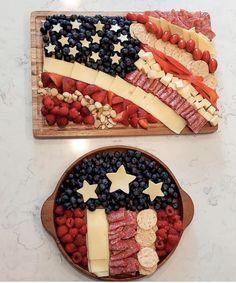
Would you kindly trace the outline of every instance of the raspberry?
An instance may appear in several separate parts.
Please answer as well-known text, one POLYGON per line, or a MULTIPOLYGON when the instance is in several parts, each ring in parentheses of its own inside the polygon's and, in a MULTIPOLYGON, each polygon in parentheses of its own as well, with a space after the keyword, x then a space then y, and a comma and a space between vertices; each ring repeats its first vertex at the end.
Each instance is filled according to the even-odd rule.
POLYGON ((64 213, 67 218, 72 218, 73 216, 73 211, 71 210, 66 210, 64 213))
POLYGON ((71 120, 75 119, 79 116, 79 112, 74 108, 71 108, 69 111, 69 117, 71 120))
POLYGON ((178 244, 180 237, 177 235, 168 235, 167 242, 167 243, 173 247, 174 247, 178 244))
POLYGON ((68 228, 64 225, 62 225, 58 227, 57 230, 57 236, 60 238, 67 234, 68 232, 68 228))
POLYGON ((68 115, 69 111, 68 107, 64 106, 60 107, 58 115, 64 117, 68 115))
POLYGON ((82 261, 81 265, 84 267, 86 267, 88 264, 88 260, 87 256, 83 258, 82 261))
POLYGON ((74 225, 74 219, 70 217, 69 219, 68 217, 66 221, 66 225, 68 228, 72 228, 74 225))
POLYGON ((60 127, 65 127, 68 123, 68 119, 64 117, 57 117, 56 121, 57 119, 57 125, 60 127))
POLYGON ((158 250, 157 253, 159 257, 163 257, 167 255, 167 254, 166 250, 162 249, 163 250, 158 250))
POLYGON ((69 243, 65 245, 65 248, 66 252, 70 253, 74 253, 77 249, 75 245, 73 243, 69 243))
POLYGON ((74 221, 74 223, 75 227, 80 228, 85 224, 85 221, 83 219, 79 218, 75 218, 74 221))
POLYGON ((83 117, 79 114, 77 118, 73 119, 73 122, 76 124, 81 124, 83 120, 83 117))
POLYGON ((62 225, 66 223, 66 217, 64 216, 59 216, 55 218, 55 222, 59 225, 62 225))
POLYGON ((157 213, 157 219, 160 220, 166 220, 167 219, 167 215, 165 211, 163 210, 159 210, 157 213))
POLYGON ((61 238, 61 242, 64 243, 69 243, 73 242, 73 238, 70 234, 66 234, 61 238))
POLYGON ((85 124, 89 125, 93 125, 95 121, 94 117, 91 115, 89 115, 85 117, 84 118, 83 120, 85 124))
POLYGON ((54 211, 55 214, 60 216, 64 215, 65 210, 63 206, 64 205, 60 205, 56 207, 54 211))
POLYGON ((54 125, 56 121, 56 116, 52 114, 47 114, 46 117, 47 124, 50 126, 54 125))
POLYGON ((81 103, 79 101, 75 101, 71 103, 71 107, 77 109, 75 110, 80 110, 81 108, 81 103))
POLYGON ((174 247, 168 243, 167 243, 165 247, 166 252, 168 253, 172 251, 174 247))
POLYGON ((59 113, 59 109, 60 110, 59 106, 54 106, 50 113, 56 115, 60 114, 59 113))
POLYGON ((79 231, 77 228, 70 228, 69 230, 69 234, 74 238, 78 235, 79 231))
POLYGON ((76 208, 74 211, 74 216, 78 218, 83 218, 84 217, 84 213, 80 208, 76 208))
POLYGON ((82 259, 82 257, 80 253, 78 252, 74 252, 72 255, 72 261, 76 264, 77 264, 81 263, 82 259))
POLYGON ((83 117, 85 117, 89 115, 90 113, 89 109, 87 107, 83 106, 82 108, 81 106, 80 112, 83 117))
POLYGON ((163 228, 162 228, 157 231, 157 235, 160 239, 165 240, 167 237, 167 231, 163 228))
POLYGON ((161 250, 164 249, 165 244, 164 243, 162 240, 157 240, 159 241, 156 241, 155 245, 157 250, 161 250))
POLYGON ((163 221, 158 221, 158 228, 165 228, 170 224, 165 220, 161 220, 163 221))
POLYGON ((181 220, 181 219, 180 215, 175 214, 172 218, 174 222, 175 221, 181 220))
POLYGON ((80 246, 78 250, 82 256, 86 256, 87 254, 87 249, 85 245, 81 246, 80 246))
POLYGON ((85 235, 86 235, 87 231, 87 225, 85 225, 87 224, 83 225, 81 229, 79 231, 80 234, 85 235))
POLYGON ((44 106, 42 106, 41 111, 42 115, 45 116, 48 114, 49 114, 49 110, 44 106))
POLYGON ((82 246, 86 244, 86 241, 84 236, 80 234, 78 234, 75 239, 74 242, 75 245, 78 246, 82 246))
POLYGON ((169 232, 169 235, 179 235, 179 234, 174 228, 170 228, 168 232, 169 232))
POLYGON ((175 211, 172 206, 168 205, 165 209, 167 215, 171 217, 172 216, 175 214, 175 211))
POLYGON ((174 224, 174 229, 175 229, 180 232, 181 231, 183 230, 183 224, 181 220, 177 220, 174 224))

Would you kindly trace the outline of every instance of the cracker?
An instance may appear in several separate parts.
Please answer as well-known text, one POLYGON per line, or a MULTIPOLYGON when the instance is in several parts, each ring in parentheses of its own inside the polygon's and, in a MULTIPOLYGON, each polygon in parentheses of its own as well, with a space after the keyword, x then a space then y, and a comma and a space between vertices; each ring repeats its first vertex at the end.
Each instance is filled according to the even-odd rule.
POLYGON ((151 229, 149 230, 145 230, 138 232, 135 236, 135 241, 139 243, 141 247, 146 247, 150 246, 154 243, 156 239, 156 235, 154 231, 151 229))
POLYGON ((163 52, 164 52, 166 44, 160 39, 159 39, 155 41, 155 48, 160 51, 163 52))
POLYGON ((207 63, 201 60, 197 60, 199 61, 194 61, 190 66, 190 70, 193 74, 194 75, 199 76, 203 76, 204 78, 209 74, 208 65, 207 63))
POLYGON ((130 25, 133 27, 131 28, 133 33, 135 37, 136 38, 143 43, 146 44, 146 37, 147 33, 146 29, 144 25, 139 23, 137 23, 130 25))
POLYGON ((151 248, 147 247, 143 247, 145 248, 141 248, 137 255, 138 259, 139 262, 141 266, 147 269, 152 267, 158 263, 159 259, 157 254, 155 250, 151 248))
POLYGON ((172 57, 178 61, 180 57, 184 54, 185 50, 184 52, 182 49, 177 48, 173 51, 172 56, 172 57))
POLYGON ((150 268, 145 268, 142 266, 139 267, 139 273, 142 275, 149 275, 153 273, 157 270, 157 264, 152 267, 150 268))
POLYGON ((205 77, 204 82, 208 87, 209 87, 213 89, 217 89, 216 88, 218 84, 218 82, 215 76, 216 75, 210 74, 209 74, 205 77))
POLYGON ((153 47, 154 49, 155 45, 156 40, 157 40, 155 35, 151 33, 147 33, 146 36, 146 44, 147 44, 152 47, 153 47))
POLYGON ((193 58, 191 54, 187 52, 185 52, 181 54, 178 59, 180 63, 186 67, 187 67, 189 63, 193 61, 193 58))
POLYGON ((173 57, 172 54, 175 52, 177 47, 174 45, 168 42, 166 42, 164 52, 166 55, 173 57))
POLYGON ((155 211, 151 209, 146 209, 141 211, 140 211, 137 216, 137 220, 138 224, 139 227, 145 230, 148 230, 155 226, 157 222, 157 216, 155 211))

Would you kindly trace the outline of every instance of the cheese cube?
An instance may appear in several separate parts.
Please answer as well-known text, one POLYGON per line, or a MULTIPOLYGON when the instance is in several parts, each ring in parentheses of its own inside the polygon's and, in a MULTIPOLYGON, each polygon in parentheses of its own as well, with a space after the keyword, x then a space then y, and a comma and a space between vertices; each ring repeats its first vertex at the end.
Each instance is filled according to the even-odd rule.
POLYGON ((216 126, 218 123, 219 119, 218 115, 214 115, 212 119, 211 118, 210 122, 212 126, 216 126))
POLYGON ((156 64, 151 65, 151 69, 157 71, 161 71, 161 68, 159 64, 158 63, 154 63, 156 64))
POLYGON ((212 115, 208 112, 206 111, 203 116, 207 121, 208 121, 212 120, 213 116, 214 115, 212 115))
POLYGON ((197 96, 198 94, 197 90, 190 84, 189 83, 189 88, 190 92, 193 96, 197 96))
POLYGON ((180 89, 184 87, 183 81, 181 80, 177 80, 175 83, 175 84, 178 90, 179 89, 180 89))
POLYGON ((216 109, 215 107, 211 105, 207 110, 209 113, 213 115, 215 113, 216 109))
POLYGON ((166 75, 162 77, 160 81, 162 83, 166 86, 168 86, 171 81, 171 77, 166 75))
POLYGON ((147 61, 147 63, 150 67, 155 64, 156 64, 156 62, 154 58, 152 58, 152 59, 147 61))
POLYGON ((157 74, 158 79, 159 78, 163 78, 165 76, 165 72, 163 71, 158 71, 157 74))
POLYGON ((170 87, 174 90, 178 89, 176 88, 176 84, 172 82, 167 86, 170 87))
POLYGON ((204 106, 203 102, 195 101, 193 104, 194 109, 198 110, 199 109, 203 107, 204 106))
POLYGON ((200 115, 201 114, 203 117, 206 111, 204 108, 200 108, 198 111, 200 115))
POLYGON ((142 49, 141 48, 138 54, 141 59, 142 57, 146 52, 142 49))
POLYGON ((144 60, 140 58, 134 63, 138 70, 141 70, 144 65, 146 64, 144 60))
POLYGON ((150 69, 147 74, 148 78, 153 79, 157 79, 158 77, 158 72, 150 69))
POLYGON ((195 100, 198 101, 202 101, 203 99, 204 98, 200 95, 196 95, 198 96, 195 96, 195 100))
POLYGON ((182 96, 187 99, 192 96, 191 95, 191 94, 188 86, 186 86, 183 88, 178 90, 178 93, 182 96))
POLYGON ((167 77, 171 80, 173 79, 173 74, 169 73, 167 73, 166 76, 167 77))
POLYGON ((207 99, 203 99, 204 107, 204 108, 208 109, 207 108, 211 106, 211 104, 207 99))
POLYGON ((152 52, 145 52, 142 56, 141 58, 146 61, 153 59, 153 55, 152 52))
POLYGON ((174 77, 173 76, 172 81, 173 83, 177 82, 179 79, 180 78, 174 77))
POLYGON ((143 65, 142 69, 145 74, 147 74, 149 72, 150 68, 148 64, 144 64, 146 65, 143 65))
POLYGON ((193 104, 195 100, 193 96, 189 96, 191 97, 187 98, 187 101, 192 105, 193 104))

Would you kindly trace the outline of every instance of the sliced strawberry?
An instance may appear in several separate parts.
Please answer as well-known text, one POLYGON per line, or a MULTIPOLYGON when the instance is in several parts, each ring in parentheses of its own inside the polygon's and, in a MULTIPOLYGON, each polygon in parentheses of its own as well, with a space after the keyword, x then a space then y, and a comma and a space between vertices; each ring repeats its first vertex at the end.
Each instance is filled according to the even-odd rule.
POLYGON ((122 123, 123 125, 128 126, 129 124, 128 114, 127 111, 123 111, 119 113, 113 120, 118 123, 122 123))
POLYGON ((59 106, 61 102, 57 97, 53 97, 52 99, 54 102, 55 106, 59 106))
POLYGON ((142 128, 147 129, 148 128, 148 124, 147 119, 143 118, 141 120, 140 118, 138 122, 139 124, 142 128))
POLYGON ((45 72, 41 73, 41 80, 43 84, 43 87, 48 87, 48 86, 51 81, 50 77, 48 72, 45 72))
POLYGON ((93 93, 98 92, 102 89, 101 88, 97 86, 93 85, 88 85, 84 88, 83 93, 83 95, 87 95, 91 96, 93 93))
POLYGON ((91 96, 94 101, 102 103, 105 101, 107 95, 107 91, 100 91, 93 93, 91 96))
POLYGON ((139 107, 138 106, 134 104, 131 104, 127 106, 127 111, 129 115, 132 115, 138 111, 139 107))
POLYGON ((139 108, 138 111, 138 117, 141 118, 147 118, 148 113, 144 110, 141 108, 139 108))
POLYGON ((123 105, 124 105, 124 109, 128 109, 126 108, 130 105, 133 105, 134 103, 130 101, 125 99, 123 105))
POLYGON ((89 84, 80 81, 76 81, 76 89, 81 92, 85 91, 84 90, 88 85, 89 84))
POLYGON ((155 118, 155 117, 148 113, 147 116, 147 121, 150 123, 157 123, 158 121, 159 120, 155 118))
POLYGON ((133 128, 137 128, 138 127, 138 123, 139 119, 137 115, 138 114, 133 114, 135 115, 132 115, 129 122, 130 124, 133 128))
POLYGON ((57 88, 57 87, 54 82, 51 81, 48 85, 47 87, 51 89, 54 88, 59 89, 61 88, 57 88))
POLYGON ((62 84, 63 92, 65 92, 74 93, 76 89, 76 85, 75 80, 72 79, 67 77, 63 77, 62 84))
POLYGON ((124 101, 124 99, 122 97, 116 96, 114 97, 113 97, 112 101, 112 105, 119 104, 119 103, 123 103, 124 101))
POLYGON ((123 103, 118 103, 120 104, 116 104, 112 106, 113 110, 115 110, 117 114, 123 111, 124 109, 123 103))
POLYGON ((114 96, 114 94, 110 91, 108 91, 107 96, 108 101, 107 102, 111 107, 112 105, 112 100, 114 96))
POLYGON ((51 79, 58 89, 59 88, 62 86, 62 82, 63 76, 53 73, 50 73, 49 75, 51 79))

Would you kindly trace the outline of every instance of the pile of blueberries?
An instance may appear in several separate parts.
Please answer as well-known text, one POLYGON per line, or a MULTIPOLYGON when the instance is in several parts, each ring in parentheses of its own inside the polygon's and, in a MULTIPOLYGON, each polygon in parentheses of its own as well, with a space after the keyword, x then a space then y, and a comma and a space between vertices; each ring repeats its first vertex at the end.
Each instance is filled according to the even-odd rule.
POLYGON ((129 29, 132 22, 127 20, 125 17, 110 17, 98 15, 93 17, 78 15, 80 16, 74 15, 69 16, 63 15, 53 15, 47 17, 40 30, 46 47, 50 43, 56 46, 54 55, 51 51, 49 54, 45 48, 45 55, 49 57, 55 55, 56 59, 64 60, 70 62, 76 61, 96 70, 102 71, 114 76, 117 75, 124 78, 126 74, 136 69, 134 62, 138 59, 138 55, 140 42, 137 40, 131 37, 129 29), (121 57, 119 64, 113 63, 111 57, 115 54, 113 46, 119 42, 123 47, 117 55, 121 57), (97 31, 98 36, 101 38, 100 43, 92 43, 92 38, 96 33, 95 24, 99 21, 104 25, 103 30, 97 31), (63 45, 58 41, 62 35, 69 38, 69 45, 63 45), (69 54, 69 48, 76 46, 78 52, 75 57, 69 54), (89 58, 93 52, 98 52, 100 59, 95 62, 93 59, 89 58), (77 21, 82 23, 79 29, 73 29, 71 22, 77 21), (62 26, 60 32, 52 31, 52 27, 58 23, 62 26), (88 48, 82 46, 81 41, 86 38, 90 43, 88 48), (117 24, 122 28, 116 32, 110 29, 111 26, 117 24), (118 37, 122 34, 127 36, 128 40, 121 43, 118 37))
POLYGON ((94 157, 88 159, 86 158, 69 173, 60 187, 58 196, 56 201, 58 205, 62 204, 67 209, 79 207, 83 209, 87 208, 93 212, 99 205, 105 208, 106 214, 123 207, 130 210, 139 210, 146 209, 152 206, 157 210, 165 208, 167 205, 171 205, 176 210, 179 206, 179 192, 174 182, 166 170, 154 161, 147 158, 140 151, 128 150, 123 152, 104 152, 96 154, 94 157), (120 190, 110 193, 109 188, 111 184, 109 179, 106 177, 106 173, 115 172, 123 164, 127 173, 138 177, 130 184, 130 193, 127 194, 120 190), (83 186, 83 181, 85 180, 92 184, 98 184, 96 191, 99 199, 89 199, 85 204, 81 194, 77 190, 83 186), (162 190, 164 194, 164 197, 156 197, 153 202, 143 191, 148 185, 148 179, 156 183, 163 182, 162 190))

